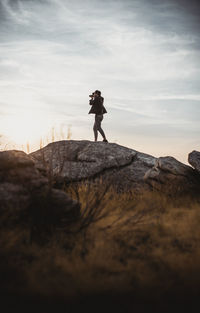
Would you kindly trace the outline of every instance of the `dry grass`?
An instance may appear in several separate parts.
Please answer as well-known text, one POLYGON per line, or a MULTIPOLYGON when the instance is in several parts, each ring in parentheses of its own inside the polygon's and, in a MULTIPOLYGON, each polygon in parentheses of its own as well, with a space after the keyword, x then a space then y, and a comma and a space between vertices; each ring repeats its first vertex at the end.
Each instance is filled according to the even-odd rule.
POLYGON ((83 184, 78 186, 72 185, 67 187, 67 191, 74 199, 78 199, 82 205, 81 217, 77 224, 70 227, 55 230, 49 241, 42 245, 35 243, 30 244, 27 239, 29 230, 27 225, 13 225, 7 226, 1 225, 0 236, 1 272, 4 278, 4 287, 7 292, 13 293, 38 295, 42 296, 66 299, 72 299, 93 294, 134 294, 145 298, 163 299, 164 295, 171 293, 179 294, 190 293, 194 295, 200 286, 200 202, 191 200, 190 198, 172 199, 166 196, 154 193, 146 193, 142 195, 126 194, 118 194, 113 190, 101 184, 101 188, 97 188, 89 184, 83 184))

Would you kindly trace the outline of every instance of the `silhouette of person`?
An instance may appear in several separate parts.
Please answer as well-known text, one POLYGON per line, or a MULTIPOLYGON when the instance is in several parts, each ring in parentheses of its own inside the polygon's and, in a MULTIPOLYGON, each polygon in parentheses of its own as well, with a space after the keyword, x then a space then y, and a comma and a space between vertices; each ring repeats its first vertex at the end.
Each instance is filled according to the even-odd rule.
POLYGON ((101 127, 101 123, 103 119, 103 114, 107 113, 107 112, 103 104, 104 103, 104 99, 101 95, 101 91, 97 90, 91 95, 90 94, 91 99, 88 103, 92 106, 88 114, 95 114, 95 120, 93 128, 94 134, 94 140, 97 141, 98 135, 98 131, 99 131, 103 138, 103 142, 108 142, 106 138, 105 134, 102 128, 101 127))

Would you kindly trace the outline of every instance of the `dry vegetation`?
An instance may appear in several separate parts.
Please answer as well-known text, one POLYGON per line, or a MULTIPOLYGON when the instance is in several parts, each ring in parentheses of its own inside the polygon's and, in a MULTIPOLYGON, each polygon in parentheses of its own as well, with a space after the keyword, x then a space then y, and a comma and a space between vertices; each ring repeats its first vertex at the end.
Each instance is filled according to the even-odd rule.
MULTIPOLYGON (((62 188, 72 197, 81 203, 81 212, 79 220, 75 223, 61 223, 62 216, 52 216, 49 207, 50 199, 48 193, 34 200, 29 212, 22 212, 20 208, 8 208, 0 211, 0 275, 1 279, 0 290, 2 298, 1 305, 6 304, 4 312, 12 312, 18 310, 26 312, 73 312, 77 311, 98 312, 150 312, 153 308, 153 312, 180 312, 185 311, 192 312, 198 302, 198 295, 200 284, 200 196, 194 199, 190 196, 184 197, 171 197, 154 192, 148 192, 138 195, 133 192, 123 193, 118 193, 108 185, 100 181, 97 183, 85 182, 81 184, 70 184, 62 188), (37 235, 32 237, 33 229, 37 235)), ((47 172, 49 180, 49 190, 54 185, 51 166, 47 172)), ((52 141, 54 141, 54 132, 52 132, 52 141)), ((44 146, 41 140, 40 147, 44 146)))
MULTIPOLYGON (((98 188, 91 184, 85 183, 81 185, 71 185, 64 188, 75 199, 79 200, 82 206, 81 216, 77 223, 60 227, 55 226, 51 233, 45 233, 46 241, 42 240, 30 243, 30 223, 17 216, 17 211, 1 212, 0 245, 1 264, 0 273, 4 292, 7 296, 12 294, 19 298, 28 299, 29 303, 35 303, 27 310, 34 313, 38 299, 48 299, 50 304, 47 311, 64 303, 71 304, 74 310, 85 305, 88 311, 103 312, 112 312, 109 306, 117 312, 132 312, 135 307, 137 313, 156 303, 159 312, 168 312, 168 303, 173 300, 179 305, 187 300, 187 304, 191 307, 200 286, 200 201, 189 198, 170 198, 164 195, 153 193, 147 193, 135 196, 134 193, 118 194, 109 187, 101 183, 98 188), (119 307, 123 302, 123 308, 119 307)), ((41 228, 37 238, 44 238, 41 228)), ((23 299, 23 308, 27 309, 23 299)), ((62 311, 61 306, 57 312, 62 311)))

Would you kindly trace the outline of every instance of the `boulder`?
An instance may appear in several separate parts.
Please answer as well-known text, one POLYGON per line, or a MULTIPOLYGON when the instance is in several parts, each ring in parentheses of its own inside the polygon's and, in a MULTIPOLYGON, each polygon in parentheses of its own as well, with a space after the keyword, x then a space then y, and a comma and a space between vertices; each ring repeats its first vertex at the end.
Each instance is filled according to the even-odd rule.
POLYGON ((21 168, 34 167, 34 163, 31 159, 25 152, 16 150, 11 150, 9 151, 4 151, 0 152, 0 171, 5 170, 7 170, 15 168, 21 168))
POLYGON ((33 153, 31 153, 31 157, 35 160, 36 166, 41 170, 43 166, 47 171, 52 170, 53 175, 59 177, 63 177, 65 181, 76 181, 93 177, 109 169, 121 168, 130 164, 136 155, 136 151, 116 144, 106 144, 102 142, 97 142, 95 143, 87 141, 76 141, 70 140, 68 141, 63 141, 52 143, 44 148, 33 153))
POLYGON ((200 152, 194 150, 194 151, 191 152, 188 156, 188 161, 198 172, 199 174, 200 172, 200 152))
POLYGON ((39 217, 40 213, 45 211, 46 215, 58 216, 59 211, 61 215, 68 215, 70 220, 73 218, 75 219, 79 216, 80 210, 80 206, 77 202, 72 200, 64 191, 52 188, 51 182, 48 177, 43 175, 43 173, 36 168, 35 163, 31 156, 22 151, 11 150, 0 152, 0 213, 9 212, 13 216, 17 213, 18 218, 26 216, 27 217, 26 221, 30 220, 35 215, 36 210, 39 217))
POLYGON ((195 170, 170 156, 157 158, 151 155, 140 152, 114 143, 94 142, 86 141, 64 140, 62 141, 54 142, 39 150, 30 154, 31 157, 35 162, 37 168, 51 174, 53 177, 55 184, 67 184, 73 182, 77 182, 89 180, 96 180, 100 178, 104 185, 111 185, 115 187, 120 191, 134 190, 136 192, 141 192, 144 190, 164 190, 170 192, 184 192, 193 190, 200 185, 195 173, 195 170))

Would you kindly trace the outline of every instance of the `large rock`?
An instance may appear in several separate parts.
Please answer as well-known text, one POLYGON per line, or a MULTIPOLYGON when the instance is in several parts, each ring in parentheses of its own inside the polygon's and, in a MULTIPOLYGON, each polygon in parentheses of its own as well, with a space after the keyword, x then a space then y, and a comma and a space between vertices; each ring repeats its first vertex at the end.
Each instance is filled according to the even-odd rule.
POLYGON ((33 167, 34 165, 34 163, 28 155, 22 151, 14 150, 10 150, 12 151, 4 151, 0 153, 0 171, 5 170, 3 171, 8 170, 18 167, 18 168, 33 167))
POLYGON ((78 203, 69 198, 67 194, 63 191, 52 188, 51 181, 48 177, 43 175, 43 173, 36 168, 35 163, 31 156, 22 151, 10 150, 12 151, 6 151, 0 152, 0 213, 11 212, 13 216, 17 214, 18 218, 22 217, 29 220, 36 217, 39 219, 41 215, 45 213, 47 218, 50 216, 59 222, 59 213, 61 218, 65 215, 68 215, 70 220, 78 216, 80 211, 80 207, 78 203))
POLYGON ((194 151, 191 152, 188 157, 188 161, 200 174, 200 152, 194 150, 194 151))
POLYGON ((199 188, 199 182, 196 176, 195 170, 171 157, 164 157, 156 158, 150 155, 136 151, 132 149, 124 147, 114 143, 66 140, 52 143, 42 149, 30 154, 35 163, 37 168, 51 174, 54 178, 55 183, 67 183, 75 181, 91 180, 97 178, 101 178, 104 184, 110 184, 123 191, 130 190, 138 191, 155 189, 160 190, 164 190, 170 192, 178 192, 193 191, 199 188))
POLYGON ((51 167, 54 176, 63 177, 67 181, 75 181, 93 177, 107 169, 118 168, 129 165, 136 155, 136 151, 116 144, 106 144, 102 142, 95 143, 87 141, 71 141, 62 141, 49 144, 48 146, 31 154, 36 163, 36 166, 40 169, 44 166, 48 172, 51 167))

